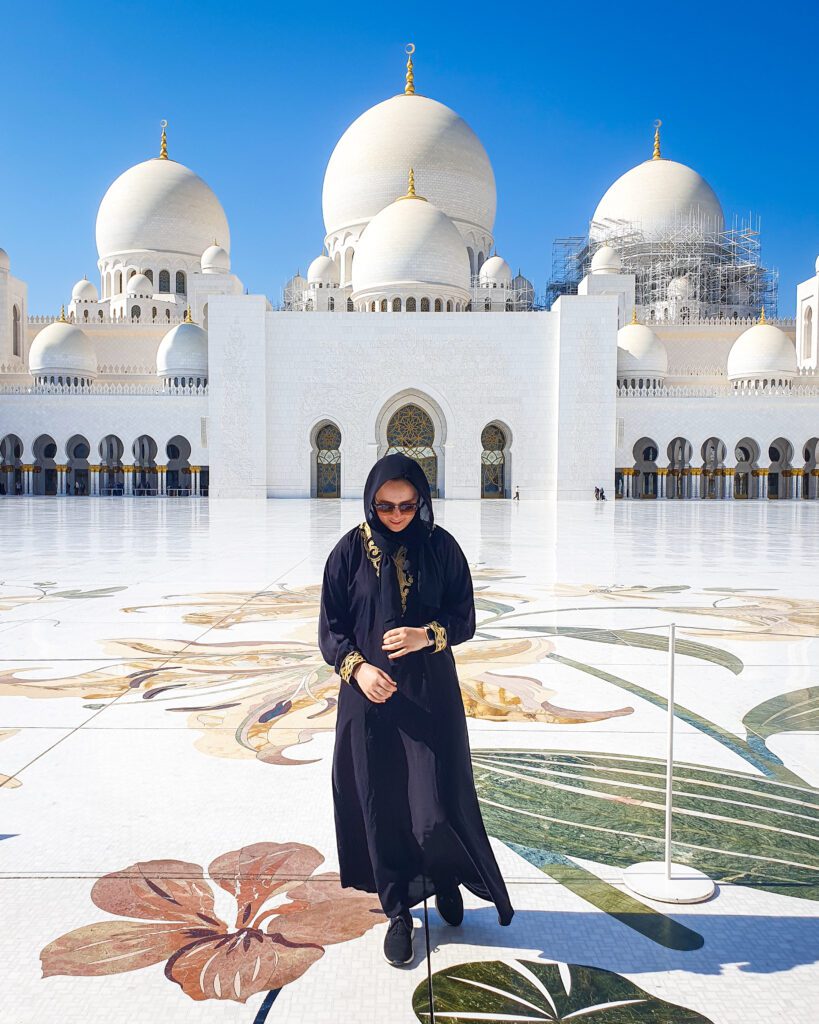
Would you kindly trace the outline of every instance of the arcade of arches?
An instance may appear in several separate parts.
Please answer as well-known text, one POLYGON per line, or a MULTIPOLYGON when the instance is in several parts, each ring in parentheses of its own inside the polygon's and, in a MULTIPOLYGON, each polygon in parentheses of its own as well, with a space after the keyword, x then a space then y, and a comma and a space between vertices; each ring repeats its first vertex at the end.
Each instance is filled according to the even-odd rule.
POLYGON ((140 435, 128 447, 118 435, 110 434, 101 440, 92 455, 92 445, 83 434, 74 434, 61 448, 52 436, 45 434, 38 436, 31 446, 33 463, 23 462, 24 443, 17 434, 8 434, 0 438, 0 496, 207 496, 209 476, 208 466, 190 465, 191 445, 185 436, 177 435, 168 440, 161 450, 155 439, 148 435, 140 435))
POLYGON ((737 442, 732 453, 721 438, 713 436, 704 441, 698 451, 686 437, 675 437, 668 445, 663 459, 657 441, 649 437, 640 438, 633 446, 633 466, 616 470, 616 497, 630 499, 772 499, 817 499, 819 495, 819 437, 811 437, 799 448, 782 436, 765 446, 752 437, 746 437, 737 442))
MULTIPOLYGON (((383 454, 403 453, 417 461, 424 471, 433 497, 439 497, 441 480, 439 458, 440 444, 432 417, 419 404, 408 402, 396 410, 388 419, 383 454)), ((493 422, 484 427, 480 435, 481 449, 480 461, 475 466, 476 480, 480 480, 481 498, 501 498, 510 496, 509 466, 509 433, 502 425, 493 422)), ((321 498, 338 498, 341 492, 342 435, 338 426, 329 420, 316 430, 314 443, 315 475, 314 496, 321 498)))

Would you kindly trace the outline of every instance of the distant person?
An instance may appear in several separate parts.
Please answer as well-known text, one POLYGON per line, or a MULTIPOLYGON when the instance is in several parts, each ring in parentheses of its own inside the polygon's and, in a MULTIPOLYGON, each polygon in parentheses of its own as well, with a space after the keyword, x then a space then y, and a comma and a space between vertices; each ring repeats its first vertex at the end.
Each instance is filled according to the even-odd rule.
POLYGON ((595 500, 600 500, 601 494, 601 488, 597 487, 595 487, 594 492, 595 500))
POLYGON ((605 493, 604 489, 602 487, 600 490, 600 500, 604 501, 606 500, 605 493))
POLYGON ((520 500, 519 487, 516 487, 515 492, 513 499, 513 500, 518 501, 520 500))

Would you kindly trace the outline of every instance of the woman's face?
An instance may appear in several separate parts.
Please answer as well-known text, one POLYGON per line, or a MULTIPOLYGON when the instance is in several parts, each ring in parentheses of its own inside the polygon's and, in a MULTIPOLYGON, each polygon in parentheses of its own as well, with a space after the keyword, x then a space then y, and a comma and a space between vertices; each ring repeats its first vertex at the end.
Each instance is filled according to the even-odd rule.
MULTIPOLYGON (((409 502, 417 502, 418 496, 416 488, 408 481, 404 479, 388 480, 379 488, 375 495, 375 503, 386 502, 396 505, 409 502)), ((392 531, 399 531, 404 529, 416 514, 416 511, 402 512, 395 507, 389 512, 375 511, 381 523, 392 531)))

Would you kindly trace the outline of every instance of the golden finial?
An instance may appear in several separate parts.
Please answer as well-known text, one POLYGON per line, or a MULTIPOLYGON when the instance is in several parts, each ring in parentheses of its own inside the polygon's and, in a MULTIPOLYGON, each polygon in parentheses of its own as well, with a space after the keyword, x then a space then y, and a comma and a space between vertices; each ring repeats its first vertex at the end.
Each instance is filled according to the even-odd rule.
POLYGON ((426 201, 425 197, 417 195, 415 188, 414 168, 409 168, 408 185, 407 193, 403 196, 399 197, 399 200, 410 199, 415 199, 423 201, 426 201))
POLYGON ((193 323, 195 322, 192 317, 192 313, 190 305, 188 305, 185 311, 183 319, 183 323, 193 323))
POLYGON ((408 58, 407 61, 406 82, 404 91, 405 95, 415 95, 414 76, 414 67, 412 57, 415 51, 415 45, 410 43, 404 48, 408 58))
POLYGON ((639 323, 637 316, 636 306, 634 306, 632 314, 631 325, 638 325, 639 323))
POLYGON ((160 159, 168 160, 167 139, 166 130, 168 123, 164 118, 160 123, 162 129, 161 136, 160 159))
POLYGON ((661 160, 660 141, 660 128, 662 125, 662 120, 656 119, 654 126, 655 130, 654 135, 654 143, 652 160, 661 160))
POLYGON ((63 323, 67 322, 65 314, 65 309, 63 304, 61 307, 59 321, 57 322, 63 323))
POLYGON ((759 324, 766 324, 767 322, 765 314, 764 304, 761 308, 760 315, 758 321, 759 324))

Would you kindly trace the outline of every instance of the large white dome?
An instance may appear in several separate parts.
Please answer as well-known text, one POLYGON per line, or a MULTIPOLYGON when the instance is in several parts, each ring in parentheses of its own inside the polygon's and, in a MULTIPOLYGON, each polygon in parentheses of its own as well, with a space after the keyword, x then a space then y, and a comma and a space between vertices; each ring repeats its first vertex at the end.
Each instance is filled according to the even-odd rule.
POLYGON ((208 185, 190 169, 175 161, 165 158, 153 158, 131 167, 113 182, 103 198, 98 211, 96 226, 96 240, 100 260, 132 252, 154 251, 184 254, 197 258, 218 238, 222 246, 229 252, 230 240, 228 223, 220 203, 208 185))
POLYGON ((29 371, 34 376, 53 375, 95 377, 97 373, 97 361, 94 348, 90 340, 81 328, 70 322, 58 320, 45 327, 36 335, 29 352, 29 371))
POLYGON ((656 238, 681 225, 696 225, 706 232, 718 232, 724 230, 724 218, 721 205, 711 186, 693 169, 681 163, 664 159, 649 159, 628 171, 613 183, 601 199, 593 215, 590 236, 592 240, 600 240, 619 233, 627 225, 632 225, 650 238, 656 238))
POLYGON ((496 211, 496 188, 493 170, 483 145, 465 121, 445 105, 424 96, 400 94, 367 110, 346 130, 333 151, 326 170, 323 189, 323 213, 328 236, 369 221, 403 192, 409 167, 415 168, 427 199, 455 222, 464 235, 473 227, 485 235, 491 235, 496 211))
POLYGON ((749 328, 738 337, 730 350, 727 361, 727 376, 731 381, 750 380, 769 380, 790 379, 797 373, 797 363, 795 347, 788 335, 779 328, 763 321, 749 328))
POLYGON ((413 195, 398 199, 372 219, 363 234, 353 267, 352 299, 425 292, 429 298, 457 296, 467 300, 470 286, 470 265, 463 239, 452 221, 433 204, 413 195))

